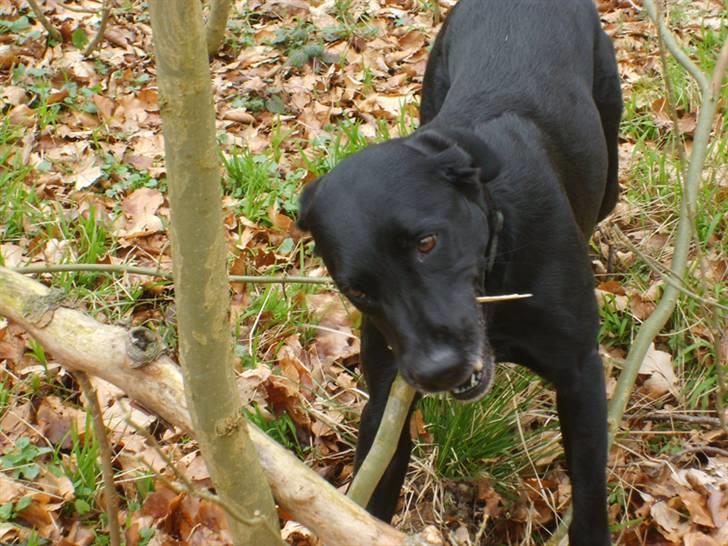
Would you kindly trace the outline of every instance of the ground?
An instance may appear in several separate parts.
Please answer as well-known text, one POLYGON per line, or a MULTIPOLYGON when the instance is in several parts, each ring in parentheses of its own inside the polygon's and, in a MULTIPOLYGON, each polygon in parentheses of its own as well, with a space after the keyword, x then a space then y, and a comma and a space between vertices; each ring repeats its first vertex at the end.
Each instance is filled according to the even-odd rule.
MULTIPOLYGON (((95 51, 83 54, 99 25, 99 1, 43 2, 44 11, 62 38, 51 40, 25 1, 0 0, 0 71, 3 119, 0 123, 0 264, 12 268, 73 263, 171 270, 163 147, 148 13, 144 2, 116 1, 104 39, 95 51)), ((233 7, 224 48, 210 61, 223 163, 225 223, 232 274, 326 276, 309 237, 294 228, 299 188, 369 142, 408 133, 416 127, 417 101, 428 50, 440 24, 435 2, 413 0, 251 0, 233 7)), ((646 357, 609 464, 609 512, 617 544, 714 546, 728 543, 728 437, 719 420, 719 347, 727 342, 728 196, 726 119, 720 113, 714 125, 695 221, 697 242, 690 252, 689 278, 674 314, 646 357)), ((433 522, 456 544, 521 545, 544 543, 563 514, 570 498, 551 390, 521 368, 503 365, 493 392, 481 404, 465 406, 432 396, 421 403, 411 427, 418 444, 395 524, 408 531, 433 522)), ((659 300, 672 254, 680 200, 679 140, 690 154, 700 99, 697 86, 676 62, 661 63, 655 31, 636 1, 599 0, 602 23, 615 42, 626 103, 620 146, 622 198, 615 212, 600 227, 591 245, 603 325, 600 340, 610 395, 633 336, 659 300), (664 74, 671 81, 673 101, 666 100, 664 74), (674 138, 671 104, 681 139, 674 138)), ((339 488, 350 480, 357 422, 365 397, 358 367, 357 314, 326 284, 272 284, 233 282, 231 328, 235 337, 235 366, 247 416, 339 488)), ((0 317, 0 544, 108 544, 98 452, 76 379, 17 326, 0 317)), ((169 489, 172 463, 198 487, 211 485, 194 442, 127 400, 111 385, 95 380, 112 445, 126 544, 225 544, 229 538, 219 509, 205 500, 169 489), (129 419, 155 436, 154 444, 128 424, 129 419)), ((121 268, 117 271, 43 272, 34 277, 63 291, 63 302, 108 323, 146 326, 157 332, 175 357, 175 314, 171 281, 121 268)), ((718 0, 668 2, 669 24, 700 68, 710 72, 727 31, 725 6, 718 0)), ((281 513, 288 543, 302 545, 316 541, 281 513)), ((444 15, 454 2, 439 2, 444 15)))

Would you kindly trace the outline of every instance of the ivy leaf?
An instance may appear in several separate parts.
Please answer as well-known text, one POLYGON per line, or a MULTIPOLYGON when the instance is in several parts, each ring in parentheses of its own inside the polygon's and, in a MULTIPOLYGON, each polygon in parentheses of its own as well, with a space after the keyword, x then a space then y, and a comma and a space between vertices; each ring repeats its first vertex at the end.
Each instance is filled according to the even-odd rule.
POLYGON ((77 28, 71 35, 73 45, 77 48, 80 49, 84 48, 87 44, 89 40, 85 30, 81 28, 77 28))

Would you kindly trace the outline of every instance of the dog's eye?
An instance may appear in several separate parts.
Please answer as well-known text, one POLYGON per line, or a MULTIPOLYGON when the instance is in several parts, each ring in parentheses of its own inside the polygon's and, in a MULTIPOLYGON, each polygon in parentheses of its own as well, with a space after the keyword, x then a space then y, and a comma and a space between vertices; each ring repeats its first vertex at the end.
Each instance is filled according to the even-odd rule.
POLYGON ((436 241, 437 239, 436 235, 432 234, 421 238, 417 242, 416 246, 418 251, 422 254, 426 254, 432 251, 436 245, 436 241))
POLYGON ((360 290, 352 288, 348 289, 347 294, 351 299, 360 300, 364 300, 368 297, 366 293, 360 290))

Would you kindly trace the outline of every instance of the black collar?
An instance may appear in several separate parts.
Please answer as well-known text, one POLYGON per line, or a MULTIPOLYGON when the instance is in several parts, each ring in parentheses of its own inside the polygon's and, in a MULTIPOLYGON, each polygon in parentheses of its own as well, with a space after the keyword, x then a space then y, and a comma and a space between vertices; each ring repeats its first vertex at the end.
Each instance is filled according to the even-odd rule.
POLYGON ((492 272, 497 254, 499 237, 503 226, 503 215, 496 205, 488 189, 483 185, 483 195, 485 203, 485 208, 484 212, 487 216, 489 229, 489 239, 486 248, 486 260, 485 265, 481 272, 480 292, 482 296, 486 295, 486 284, 488 275, 492 272))

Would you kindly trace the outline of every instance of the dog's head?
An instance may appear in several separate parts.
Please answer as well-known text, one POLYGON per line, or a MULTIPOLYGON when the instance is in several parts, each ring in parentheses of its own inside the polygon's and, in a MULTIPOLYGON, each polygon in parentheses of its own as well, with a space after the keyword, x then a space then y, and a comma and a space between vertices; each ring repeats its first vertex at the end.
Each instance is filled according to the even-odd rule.
POLYGON ((449 391, 460 400, 475 400, 487 391, 493 376, 493 355, 485 333, 484 315, 475 300, 484 268, 489 237, 489 211, 483 195, 483 182, 496 176, 499 163, 481 141, 476 152, 447 132, 423 130, 409 137, 371 146, 344 160, 330 173, 306 186, 300 198, 299 227, 312 233, 318 251, 342 293, 372 321, 385 337, 396 358, 400 372, 408 383, 423 392, 449 391))

